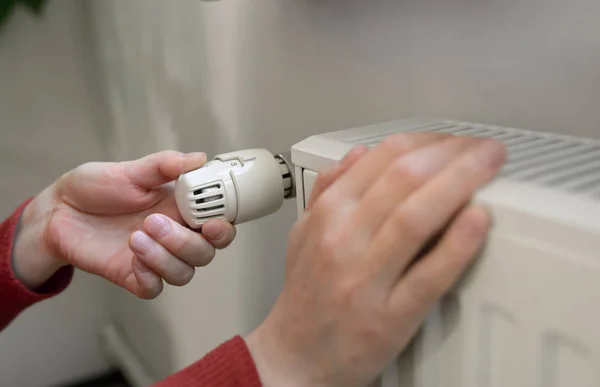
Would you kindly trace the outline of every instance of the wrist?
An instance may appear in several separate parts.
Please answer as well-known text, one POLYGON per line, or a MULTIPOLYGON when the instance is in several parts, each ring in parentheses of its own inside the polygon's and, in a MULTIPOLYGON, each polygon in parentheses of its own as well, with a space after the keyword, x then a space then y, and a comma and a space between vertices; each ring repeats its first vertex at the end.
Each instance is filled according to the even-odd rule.
POLYGON ((273 349, 271 343, 268 343, 264 338, 260 338, 260 328, 244 338, 262 383, 263 387, 270 387, 283 386, 298 387, 298 381, 293 380, 293 378, 286 377, 286 373, 283 368, 279 363, 281 359, 273 352, 280 352, 273 349))
POLYGON ((262 383, 263 387, 277 387, 281 386, 292 387, 328 387, 328 385, 318 378, 311 377, 312 373, 307 363, 299 352, 288 349, 278 337, 278 330, 264 322, 258 328, 245 338, 246 344, 252 357, 262 383))
POLYGON ((28 288, 34 291, 44 285, 61 267, 66 266, 65 262, 54 256, 47 247, 44 238, 44 231, 54 205, 53 188, 49 187, 28 203, 21 214, 19 224, 15 233, 12 257, 12 268, 14 276, 28 288))

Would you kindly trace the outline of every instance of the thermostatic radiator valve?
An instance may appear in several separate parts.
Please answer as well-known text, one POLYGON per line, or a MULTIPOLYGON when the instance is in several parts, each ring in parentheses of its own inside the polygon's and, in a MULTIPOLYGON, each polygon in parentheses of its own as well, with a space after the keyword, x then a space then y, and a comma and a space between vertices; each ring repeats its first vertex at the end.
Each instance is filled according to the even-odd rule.
POLYGON ((282 206, 284 199, 296 198, 296 189, 294 169, 290 159, 290 153, 273 154, 265 149, 248 149, 219 155, 200 168, 181 175, 176 183, 175 196, 178 209, 186 224, 193 229, 198 229, 209 219, 222 219, 234 224, 239 224, 266 216, 275 212, 282 206))

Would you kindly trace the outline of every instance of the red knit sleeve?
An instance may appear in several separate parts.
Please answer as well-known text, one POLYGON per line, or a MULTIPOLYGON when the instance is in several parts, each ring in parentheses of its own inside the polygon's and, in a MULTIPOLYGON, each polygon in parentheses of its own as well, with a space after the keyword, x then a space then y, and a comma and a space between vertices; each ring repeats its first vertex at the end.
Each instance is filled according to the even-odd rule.
POLYGON ((72 266, 63 267, 41 288, 36 291, 32 291, 26 287, 14 276, 11 261, 12 257, 13 245, 21 214, 25 207, 33 199, 29 199, 13 212, 14 213, 0 224, 0 330, 4 329, 11 322, 26 308, 36 303, 54 296, 58 294, 68 286, 72 278, 74 270, 72 266))
MULTIPOLYGON (((154 387, 262 387, 261 382, 252 358, 244 340, 239 335, 218 347, 197 362, 153 386, 154 387)), ((67 287, 73 276, 73 267, 69 266, 59 270, 39 291, 34 292, 26 288, 13 274, 11 260, 14 239, 20 216, 29 201, 24 203, 7 219, 0 226, 0 330, 10 323, 19 313, 29 306, 58 294, 67 287)))
POLYGON ((179 372, 172 375, 168 378, 152 386, 155 387, 261 387, 262 385, 253 360, 244 340, 239 336, 237 336, 218 347, 197 362, 179 372))

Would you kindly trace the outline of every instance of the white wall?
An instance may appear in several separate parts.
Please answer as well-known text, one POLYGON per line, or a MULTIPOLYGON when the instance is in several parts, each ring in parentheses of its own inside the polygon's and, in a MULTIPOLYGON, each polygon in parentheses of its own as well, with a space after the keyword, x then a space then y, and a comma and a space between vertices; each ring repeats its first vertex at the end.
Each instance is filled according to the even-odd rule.
MULTIPOLYGON (((69 169, 84 161, 105 159, 102 142, 102 129, 96 122, 100 100, 91 83, 90 50, 83 7, 79 0, 56 0, 49 3, 48 12, 43 19, 38 20, 20 12, 7 28, 0 32, 0 212, 3 219, 21 202, 39 191, 69 169)), ((24 313, 0 334, 0 385, 19 387, 47 387, 103 370, 106 366, 97 344, 97 335, 103 314, 103 283, 97 278, 77 273, 73 284, 66 292, 56 298, 33 307, 24 313)))
MULTIPOLYGON (((395 0, 275 0, 200 2, 193 0, 132 0, 124 2, 114 0, 93 3, 96 31, 117 135, 113 140, 115 157, 127 157, 166 147, 214 152, 258 146, 278 151, 311 134, 419 114, 576 134, 598 135, 600 88, 600 7, 591 0, 514 0, 494 1, 442 0, 399 1, 395 0)), ((296 216, 291 205, 276 215, 239 228, 238 240, 209 267, 199 272, 192 284, 182 289, 169 289, 162 298, 146 304, 116 292, 111 298, 112 314, 160 376, 188 364, 231 334, 249 332, 266 314, 281 284, 286 233, 296 216), (161 338, 149 345, 148 338, 161 338)))

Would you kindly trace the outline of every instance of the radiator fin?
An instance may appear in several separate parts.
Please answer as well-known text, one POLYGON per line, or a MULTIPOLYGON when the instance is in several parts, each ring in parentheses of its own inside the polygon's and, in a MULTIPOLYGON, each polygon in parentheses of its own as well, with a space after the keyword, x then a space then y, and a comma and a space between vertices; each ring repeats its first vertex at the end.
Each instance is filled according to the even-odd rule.
POLYGON ((362 135, 344 139, 346 143, 357 144, 363 144, 372 147, 376 145, 389 135, 400 132, 436 132, 447 133, 459 136, 469 136, 493 138, 504 143, 507 147, 508 159, 500 175, 503 178, 557 188, 574 193, 586 194, 600 200, 600 140, 576 137, 504 127, 452 121, 439 121, 408 127, 399 125, 394 122, 384 124, 374 125, 377 129, 377 136, 362 135))

